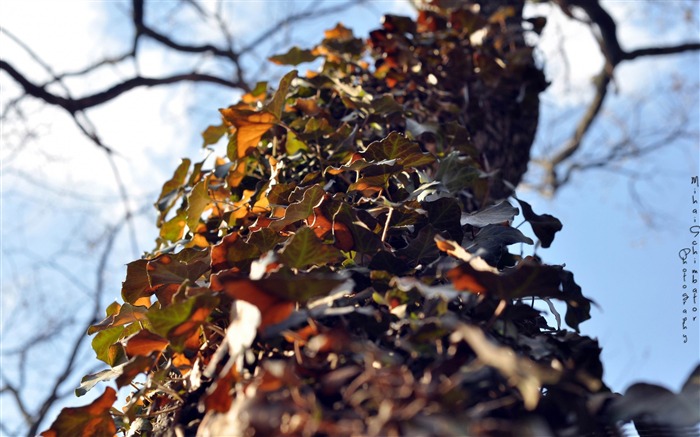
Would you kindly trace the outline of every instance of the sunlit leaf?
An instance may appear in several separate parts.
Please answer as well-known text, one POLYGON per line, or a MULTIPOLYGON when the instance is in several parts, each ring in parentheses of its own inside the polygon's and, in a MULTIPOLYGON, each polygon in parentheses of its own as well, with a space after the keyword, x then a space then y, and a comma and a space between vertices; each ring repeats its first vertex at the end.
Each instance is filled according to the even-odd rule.
POLYGON ((42 437, 80 437, 111 436, 115 435, 117 431, 115 423, 110 414, 110 410, 117 399, 116 391, 112 387, 107 387, 104 393, 87 406, 81 407, 66 408, 62 409, 58 416, 49 429, 41 434, 42 437))
POLYGON ((297 46, 293 46, 290 50, 283 54, 273 56, 267 59, 279 65, 289 65, 296 66, 302 63, 310 62, 316 59, 320 55, 315 54, 313 50, 305 49, 301 49, 297 46))
POLYGON ((306 227, 298 230, 289 242, 285 246, 281 254, 281 261, 290 267, 300 269, 315 265, 328 265, 338 262, 342 257, 340 251, 331 245, 325 244, 315 235, 311 229, 306 227))
POLYGON ((362 155, 366 160, 370 161, 397 160, 397 164, 406 167, 420 167, 431 163, 435 161, 435 157, 428 153, 422 152, 418 143, 409 140, 403 135, 396 132, 391 132, 388 136, 380 141, 376 141, 370 144, 367 149, 362 155))
POLYGON ((280 230, 292 223, 305 219, 311 215, 315 207, 319 206, 324 197, 325 192, 321 186, 317 185, 313 185, 303 191, 303 197, 300 201, 290 204, 286 209, 284 218, 273 222, 270 226, 271 229, 276 230, 280 230))
POLYGON ((126 353, 129 357, 133 357, 139 355, 147 356, 148 355, 155 351, 162 352, 167 347, 169 342, 166 339, 147 330, 142 330, 128 339, 125 349, 126 353))
POLYGON ((153 331, 160 336, 170 340, 172 348, 177 351, 181 351, 186 340, 197 331, 206 320, 218 301, 218 299, 209 295, 199 295, 180 302, 174 303, 164 308, 150 310, 147 316, 153 331))
POLYGON ((202 132, 203 143, 203 147, 215 144, 227 133, 228 129, 224 124, 216 125, 216 126, 212 125, 208 126, 206 130, 202 132))
POLYGON ((278 86, 277 90, 268 104, 265 109, 275 116, 278 120, 280 118, 291 83, 297 76, 297 70, 292 70, 283 76, 278 86))
POLYGON ((191 159, 183 158, 180 164, 175 171, 172 178, 163 185, 161 192, 156 203, 158 210, 162 212, 166 212, 173 198, 180 187, 184 184, 191 161, 191 159))
POLYGON ((187 224, 191 231, 195 230, 200 220, 202 214, 210 203, 211 199, 209 196, 208 179, 205 178, 198 182, 193 188, 188 197, 187 220, 187 224))
POLYGON ((229 160, 239 160, 246 156, 250 150, 254 149, 258 144, 263 135, 275 124, 276 116, 272 113, 265 111, 260 112, 252 110, 248 105, 238 105, 220 110, 225 121, 236 128, 231 140, 234 144, 235 153, 228 153, 229 160))

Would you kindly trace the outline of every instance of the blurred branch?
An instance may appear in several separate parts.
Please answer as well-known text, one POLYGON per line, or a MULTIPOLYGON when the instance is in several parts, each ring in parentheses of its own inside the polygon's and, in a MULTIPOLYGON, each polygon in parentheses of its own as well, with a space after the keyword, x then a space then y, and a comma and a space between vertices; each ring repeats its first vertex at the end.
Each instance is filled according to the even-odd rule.
POLYGON ((108 228, 108 235, 96 269, 96 280, 94 292, 95 296, 94 303, 90 320, 78 334, 74 340, 66 361, 60 374, 55 378, 51 384, 51 389, 49 394, 43 401, 35 414, 31 415, 31 425, 27 434, 31 436, 37 435, 44 419, 47 413, 54 403, 62 398, 66 394, 59 394, 59 389, 75 371, 76 360, 83 344, 88 338, 85 334, 89 326, 99 321, 99 316, 101 312, 101 298, 104 293, 105 283, 105 276, 107 268, 107 262, 112 251, 114 242, 121 228, 130 218, 125 216, 124 219, 115 225, 108 228))
MULTIPOLYGON (((621 47, 617 34, 617 26, 615 21, 610 15, 600 4, 598 0, 554 0, 568 17, 575 18, 572 7, 577 7, 584 11, 588 18, 588 23, 598 42, 605 59, 601 72, 595 78, 595 94, 577 125, 571 137, 548 158, 542 158, 534 160, 545 170, 544 179, 538 190, 547 195, 554 195, 558 189, 568 181, 572 171, 581 169, 586 166, 578 165, 570 166, 562 178, 560 174, 561 165, 569 161, 580 150, 584 138, 599 115, 608 94, 608 88, 614 77, 614 71, 620 63, 649 56, 671 55, 700 50, 700 42, 691 42, 670 46, 659 46, 642 48, 627 52, 621 47)), ((600 167, 599 163, 591 163, 590 167, 600 167)))

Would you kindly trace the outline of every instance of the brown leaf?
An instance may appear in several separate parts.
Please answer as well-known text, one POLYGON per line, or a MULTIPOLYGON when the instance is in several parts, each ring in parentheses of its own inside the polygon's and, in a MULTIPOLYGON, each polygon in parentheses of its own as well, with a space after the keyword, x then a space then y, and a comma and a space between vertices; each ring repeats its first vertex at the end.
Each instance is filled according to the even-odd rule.
POLYGON ((161 352, 168 346, 169 342, 160 336, 147 330, 141 330, 139 333, 128 339, 127 344, 125 349, 127 354, 130 357, 137 356, 146 356, 155 351, 161 352))
POLYGON ((112 387, 107 387, 104 393, 89 405, 82 407, 64 408, 48 430, 43 432, 40 436, 47 437, 111 437, 117 433, 115 424, 109 412, 117 398, 116 392, 112 387))

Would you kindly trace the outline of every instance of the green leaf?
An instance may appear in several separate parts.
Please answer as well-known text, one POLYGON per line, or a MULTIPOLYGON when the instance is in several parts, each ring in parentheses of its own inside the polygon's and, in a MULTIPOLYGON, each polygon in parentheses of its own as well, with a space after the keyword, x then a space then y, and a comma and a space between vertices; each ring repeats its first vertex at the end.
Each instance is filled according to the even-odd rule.
POLYGON ((404 167, 418 167, 430 164, 435 161, 435 157, 428 153, 423 153, 418 143, 409 140, 403 135, 396 132, 391 132, 387 137, 379 141, 374 142, 369 145, 366 151, 362 154, 365 159, 369 161, 396 160, 398 164, 404 167))
POLYGON ((193 188, 188 197, 188 207, 186 211, 187 217, 187 224, 191 231, 194 232, 198 225, 202 214, 211 201, 208 192, 208 178, 204 178, 197 183, 193 188))
POLYGON ((305 63, 313 61, 320 56, 315 54, 314 54, 312 50, 306 49, 301 49, 297 46, 293 46, 289 51, 284 54, 275 55, 267 59, 279 65, 289 65, 296 66, 302 63, 305 63))
POLYGON ((116 349, 113 347, 120 338, 124 331, 124 326, 115 326, 100 332, 93 339, 91 343, 93 349, 96 353, 97 358, 111 366, 119 365, 119 361, 124 360, 126 356, 120 344, 116 349))
POLYGON ((303 142, 297 139, 297 137, 293 131, 289 130, 287 133, 285 148, 287 154, 292 155, 296 153, 301 150, 306 151, 308 150, 308 146, 303 142))
POLYGON ((445 158, 440 161, 435 178, 451 193, 455 194, 461 191, 468 188, 481 176, 481 172, 476 167, 473 160, 470 157, 462 156, 457 152, 452 152, 445 158))
POLYGON ((185 157, 181 162, 181 163, 175 171, 171 179, 164 183, 160 194, 156 202, 156 207, 161 213, 161 220, 167 212, 172 206, 172 202, 177 194, 180 187, 184 184, 191 161, 185 157))
POLYGON ((288 91, 292 81, 297 77, 297 70, 292 70, 281 79, 277 90, 271 100, 267 105, 265 109, 280 119, 288 91))
POLYGON ((215 144, 228 132, 228 128, 225 124, 221 124, 216 126, 212 125, 208 126, 206 130, 202 132, 203 142, 203 147, 215 144))
POLYGON ((90 326, 87 333, 91 335, 95 333, 111 327, 125 325, 137 321, 142 321, 146 319, 145 315, 148 310, 146 307, 140 306, 134 306, 128 303, 126 303, 120 307, 118 313, 110 315, 100 322, 94 325, 90 326))
POLYGON ((403 108, 394 98, 391 94, 386 93, 377 98, 373 99, 370 106, 373 112, 379 115, 383 116, 391 114, 397 112, 402 112, 403 108))
POLYGON ((291 301, 304 303, 313 298, 328 295, 333 289, 346 282, 346 279, 339 275, 312 271, 307 273, 301 273, 293 274, 286 269, 273 273, 263 279, 252 282, 267 293, 291 301))
POLYGON ((251 233, 248 238, 248 243, 254 245, 262 253, 272 250, 280 243, 285 240, 285 239, 276 232, 268 228, 264 228, 257 231, 251 233))
POLYGON ((282 251, 280 257, 283 263, 292 268, 301 269, 316 265, 327 265, 335 263, 342 259, 342 255, 340 251, 331 245, 325 244, 317 237, 311 229, 305 227, 298 230, 282 251))
POLYGON ((202 294, 187 299, 181 302, 174 303, 164 308, 154 308, 149 311, 147 315, 150 323, 152 332, 170 340, 172 349, 179 352, 183 350, 184 343, 190 336, 196 332, 199 328, 207 319, 212 309, 216 307, 218 300, 216 297, 206 294, 202 294))

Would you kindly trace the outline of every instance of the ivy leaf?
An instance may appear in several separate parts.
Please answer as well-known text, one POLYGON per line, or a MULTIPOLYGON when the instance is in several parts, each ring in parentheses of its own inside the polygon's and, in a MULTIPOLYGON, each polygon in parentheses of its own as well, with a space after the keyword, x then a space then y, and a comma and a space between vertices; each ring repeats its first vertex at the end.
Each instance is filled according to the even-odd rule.
POLYGON ((119 307, 119 310, 109 315, 100 322, 89 327, 88 332, 88 336, 108 328, 125 325, 133 322, 146 320, 146 314, 148 310, 146 307, 140 306, 135 306, 126 302, 125 304, 119 307))
POLYGON ((147 269, 148 260, 144 259, 140 259, 127 264, 127 272, 125 281, 122 284, 121 294, 122 298, 125 302, 133 304, 139 298, 152 294, 152 290, 150 290, 150 284, 147 269))
POLYGON ((408 261, 410 265, 415 266, 419 264, 427 264, 435 260, 440 254, 438 249, 435 244, 434 239, 437 232, 430 224, 421 229, 415 238, 408 242, 408 246, 396 252, 398 257, 408 261))
POLYGON ((90 404, 83 407, 66 408, 62 409, 58 416, 49 429, 41 434, 42 437, 55 437, 70 436, 81 437, 104 436, 111 436, 115 435, 117 431, 115 423, 111 416, 110 411, 117 398, 116 392, 112 387, 107 387, 104 393, 90 404))
POLYGON ((475 165, 473 160, 470 157, 462 156, 457 152, 451 152, 448 156, 440 161, 435 178, 442 183, 446 190, 452 193, 457 193, 470 187, 474 182, 480 178, 481 173, 475 165))
POLYGON ((101 331, 100 330, 90 344, 96 353, 97 358, 102 361, 111 366, 114 366, 125 360, 126 355, 121 344, 117 344, 124 331, 124 326, 115 326, 101 331))
POLYGON ((567 307, 566 323, 578 332, 578 325, 589 318, 591 300, 583 296, 580 288, 573 280, 573 275, 558 266, 543 265, 531 257, 527 257, 513 268, 507 268, 499 273, 477 269, 469 263, 462 264, 448 271, 447 276, 457 290, 489 294, 501 299, 514 299, 526 297, 533 297, 552 298, 564 301, 567 307))
POLYGON ((167 212, 172 206, 173 201, 178 192, 179 188, 184 184, 191 161, 190 159, 184 158, 175 171, 171 179, 165 182, 159 195, 155 205, 156 207, 161 213, 160 219, 162 220, 167 212))
POLYGON ((288 155, 293 155, 301 150, 306 151, 308 150, 308 146, 304 142, 299 140, 296 135, 293 131, 289 130, 287 134, 285 145, 285 150, 288 155))
POLYGON ((187 220, 187 224, 193 234, 198 225, 202 214, 207 207, 212 202, 208 192, 208 178, 204 178, 197 183, 193 188, 188 197, 187 220))
POLYGON ((208 126, 206 130, 202 132, 203 143, 203 147, 210 145, 216 144, 221 138, 223 136, 227 133, 228 129, 225 124, 215 126, 213 125, 208 126))
POLYGON ((562 290, 567 303, 567 311, 565 317, 565 322, 577 332, 580 332, 579 325, 590 318, 591 301, 583 296, 581 287, 575 283, 573 272, 561 269, 560 278, 562 282, 562 290))
POLYGON ((273 222, 270 224, 270 228, 278 232, 288 225, 307 218, 313 214, 313 210, 320 205, 326 193, 320 185, 314 185, 304 190, 302 199, 299 201, 291 204, 286 208, 284 218, 273 222))
POLYGON ((367 150, 361 154, 368 161, 397 160, 397 164, 406 167, 418 167, 430 164, 435 161, 435 157, 428 153, 423 153, 418 143, 409 140, 403 135, 396 132, 391 132, 387 137, 381 140, 370 143, 367 150))
POLYGON ((231 138, 228 150, 228 157, 231 161, 243 159, 249 152, 256 147, 262 137, 276 122, 276 116, 272 113, 265 111, 254 111, 248 104, 239 104, 234 106, 220 110, 225 122, 236 128, 231 138))
POLYGON ((77 397, 81 397, 89 391, 100 382, 107 381, 114 379, 122 373, 123 364, 115 367, 84 376, 81 380, 80 386, 75 390, 75 394, 77 397))
POLYGON ((213 272, 224 270, 233 267, 249 270, 250 264, 253 260, 258 258, 263 253, 254 245, 246 242, 240 237, 238 233, 231 233, 225 237, 216 245, 211 248, 211 266, 213 272))
POLYGON ((152 288, 160 285, 175 284, 180 285, 186 280, 193 282, 197 280, 201 275, 209 269, 209 259, 208 252, 192 249, 175 255, 165 254, 161 255, 147 262, 147 268, 149 283, 152 288))
POLYGON ((159 309, 155 308, 148 312, 148 319, 151 324, 153 332, 169 340, 172 348, 176 351, 180 352, 184 349, 185 343, 192 335, 196 334, 201 325, 205 322, 211 312, 215 307, 218 302, 218 298, 205 294, 189 298, 181 302, 173 303, 167 307, 159 309))
POLYGON ((280 260, 286 265, 292 268, 301 269, 316 265, 329 265, 337 262, 342 259, 342 255, 340 251, 331 245, 325 244, 317 237, 311 229, 305 227, 298 230, 282 251, 280 255, 280 260))
POLYGON ((385 116, 397 112, 402 112, 403 108, 394 98, 391 94, 386 93, 378 97, 373 99, 370 106, 373 112, 378 115, 385 116))
POLYGON ((530 204, 519 199, 516 199, 520 204, 522 208, 524 218, 529 222, 535 234, 540 241, 543 248, 549 248, 554 238, 554 235, 563 228, 561 221, 549 214, 538 215, 534 213, 530 204))
POLYGON ((463 236, 462 226, 461 228, 460 218, 462 211, 456 199, 448 197, 443 197, 431 202, 425 202, 421 205, 428 213, 428 217, 431 225, 438 230, 443 230, 449 233, 453 240, 461 241, 463 236))
POLYGON ((275 93, 270 102, 266 105, 265 109, 272 114, 278 119, 280 119, 288 91, 292 81, 297 77, 297 70, 293 70, 283 76, 275 93))
POLYGON ((488 225, 481 229, 474 239, 470 243, 468 247, 471 252, 481 257, 491 265, 496 265, 500 259, 505 247, 512 244, 520 243, 533 244, 532 240, 524 235, 520 230, 509 226, 493 225, 488 225))
POLYGON ((518 214, 518 209, 512 206, 506 200, 497 204, 472 214, 467 214, 461 217, 461 222, 464 226, 467 224, 478 227, 484 227, 493 224, 498 224, 512 221, 514 217, 518 214))
POLYGON ((271 229, 267 228, 262 229, 251 233, 248 238, 248 243, 254 245, 261 252, 259 253, 264 253, 274 249, 278 244, 284 241, 284 237, 281 236, 276 232, 271 229))
POLYGON ((312 62, 320 56, 312 50, 306 49, 301 49, 297 46, 293 46, 290 50, 283 54, 275 55, 267 59, 279 65, 289 65, 296 66, 302 63, 312 62))
POLYGON ((127 355, 131 358, 135 356, 147 356, 153 352, 162 352, 168 346, 169 342, 164 338, 147 330, 142 330, 128 339, 125 349, 127 355))

